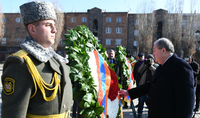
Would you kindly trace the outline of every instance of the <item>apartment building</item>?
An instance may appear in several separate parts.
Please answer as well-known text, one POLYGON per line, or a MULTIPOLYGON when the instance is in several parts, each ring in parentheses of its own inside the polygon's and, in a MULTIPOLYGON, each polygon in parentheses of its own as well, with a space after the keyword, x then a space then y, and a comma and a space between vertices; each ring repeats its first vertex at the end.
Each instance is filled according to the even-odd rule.
MULTIPOLYGON (((139 14, 131 14, 128 12, 109 12, 103 11, 103 10, 96 7, 95 7, 91 9, 90 10, 89 8, 87 12, 76 12, 64 13, 64 27, 62 35, 67 34, 70 29, 74 28, 78 25, 83 25, 87 26, 92 33, 97 37, 98 37, 99 43, 103 45, 106 49, 115 49, 117 45, 118 46, 121 45, 126 48, 130 55, 135 56, 136 56, 139 50, 138 49, 138 42, 136 39, 137 35, 139 31, 137 30, 135 26, 139 24, 138 23, 136 16, 139 14)), ((4 61, 9 55, 15 52, 20 49, 20 44, 24 39, 27 34, 26 33, 25 29, 22 25, 21 23, 20 14, 18 13, 4 13, 5 17, 3 20, 5 23, 5 32, 4 36, 1 40, 0 45, 0 62, 4 61)), ((165 32, 166 21, 165 17, 168 13, 168 11, 161 9, 159 9, 154 11, 154 15, 155 21, 153 25, 153 41, 163 36, 165 36, 164 32, 165 32)), ((58 53, 64 56, 66 54, 64 49, 65 45, 64 46, 63 42, 65 39, 63 35, 59 44, 57 50, 58 53)))

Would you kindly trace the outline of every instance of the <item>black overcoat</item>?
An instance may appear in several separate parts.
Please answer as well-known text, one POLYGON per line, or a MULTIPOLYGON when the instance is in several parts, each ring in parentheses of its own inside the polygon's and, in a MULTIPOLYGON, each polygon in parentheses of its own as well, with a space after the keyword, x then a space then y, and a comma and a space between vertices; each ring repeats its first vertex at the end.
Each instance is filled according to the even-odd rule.
POLYGON ((130 95, 131 99, 133 99, 143 95, 148 94, 149 98, 149 118, 191 118, 192 116, 194 105, 194 100, 195 96, 194 91, 194 78, 193 74, 192 69, 189 64, 184 61, 184 60, 180 58, 175 54, 173 54, 162 66, 160 65, 155 72, 151 82, 145 84, 136 88, 132 89, 128 91, 130 95))

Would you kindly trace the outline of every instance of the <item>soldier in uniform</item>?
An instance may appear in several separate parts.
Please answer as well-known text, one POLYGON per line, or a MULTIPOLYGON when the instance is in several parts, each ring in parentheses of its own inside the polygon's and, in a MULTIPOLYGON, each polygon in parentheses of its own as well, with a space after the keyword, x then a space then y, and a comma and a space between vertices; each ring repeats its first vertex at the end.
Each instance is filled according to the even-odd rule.
POLYGON ((23 49, 9 56, 6 60, 3 67, 3 73, 1 78, 3 86, 2 97, 2 105, 1 114, 2 118, 40 118, 66 118, 70 116, 70 111, 72 103, 72 87, 71 82, 69 76, 70 68, 65 64, 69 62, 67 59, 60 56, 50 47, 54 44, 55 34, 57 32, 55 27, 56 15, 52 4, 48 2, 33 1, 24 4, 20 6, 20 11, 23 24, 28 32, 29 36, 27 36, 20 46, 23 49))

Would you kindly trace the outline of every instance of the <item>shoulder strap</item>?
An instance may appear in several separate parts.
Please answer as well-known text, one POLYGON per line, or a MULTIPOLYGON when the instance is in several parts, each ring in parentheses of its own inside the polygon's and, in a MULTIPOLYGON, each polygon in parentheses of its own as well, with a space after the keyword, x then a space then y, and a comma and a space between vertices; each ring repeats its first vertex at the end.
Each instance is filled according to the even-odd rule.
POLYGON ((11 55, 16 56, 22 58, 23 58, 29 54, 24 50, 22 49, 17 52, 11 55))

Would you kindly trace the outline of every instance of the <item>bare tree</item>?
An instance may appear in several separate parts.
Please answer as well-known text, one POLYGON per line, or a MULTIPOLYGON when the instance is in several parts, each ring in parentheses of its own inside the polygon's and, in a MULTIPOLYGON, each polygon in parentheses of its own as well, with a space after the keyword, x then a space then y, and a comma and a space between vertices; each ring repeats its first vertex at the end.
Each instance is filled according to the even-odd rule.
POLYGON ((167 15, 165 16, 166 22, 165 31, 164 36, 170 39, 174 45, 175 51, 177 55, 182 57, 183 56, 182 53, 181 45, 182 33, 182 20, 183 16, 182 18, 183 7, 184 1, 182 0, 169 0, 167 4, 168 10, 169 11, 167 15))
POLYGON ((178 56, 182 57, 186 55, 193 55, 196 51, 196 40, 195 33, 198 29, 198 25, 200 18, 199 20, 199 15, 196 14, 196 10, 194 10, 198 0, 190 0, 191 12, 192 13, 183 13, 184 0, 168 0, 168 2, 167 4, 169 13, 166 17, 166 19, 168 19, 166 35, 169 39, 171 39, 175 47, 175 51, 178 55, 178 56), (183 52, 182 54, 180 53, 183 52))
POLYGON ((154 6, 154 1, 151 0, 147 2, 147 1, 144 0, 141 5, 139 9, 140 9, 142 10, 142 14, 138 14, 137 17, 138 26, 137 24, 136 27, 136 28, 138 32, 137 33, 136 41, 137 39, 139 46, 139 52, 142 52, 146 54, 144 55, 147 55, 151 53, 152 53, 152 49, 153 33, 154 16, 153 8, 154 6))
POLYGON ((186 21, 185 25, 183 27, 183 47, 184 55, 193 55, 196 51, 196 43, 195 45, 196 41, 195 33, 198 29, 197 28, 198 24, 197 26, 197 20, 200 18, 198 18, 199 16, 194 13, 189 13, 191 14, 186 14, 186 16, 184 20, 186 21))
POLYGON ((64 26, 64 12, 62 12, 61 8, 62 7, 58 5, 58 0, 53 0, 53 2, 52 2, 54 6, 57 16, 56 26, 57 32, 55 38, 55 42, 53 47, 55 51, 56 50, 57 50, 58 45, 61 40, 63 32, 64 26))
POLYGON ((197 37, 196 38, 195 34, 199 27, 200 19, 200 15, 198 14, 196 14, 196 8, 195 10, 197 3, 198 5, 198 0, 191 0, 190 3, 191 9, 190 7, 191 13, 182 15, 184 16, 183 19, 184 23, 183 28, 183 47, 184 55, 193 55, 196 51, 196 49, 197 45, 196 47, 197 37))
POLYGON ((2 38, 3 38, 4 34, 5 23, 3 21, 4 16, 5 18, 4 14, 1 9, 1 3, 0 6, 0 42, 2 38))

